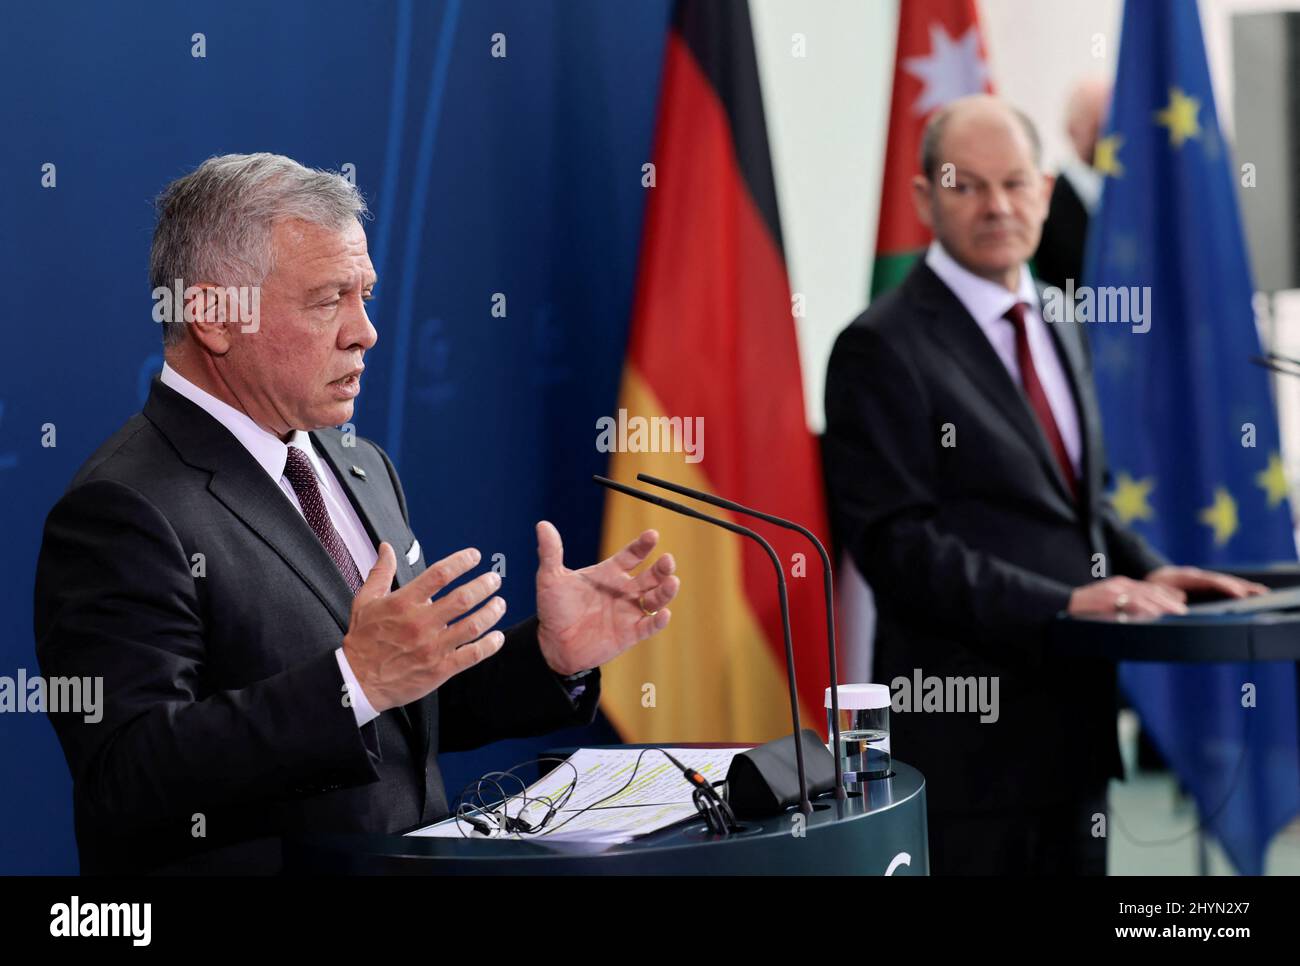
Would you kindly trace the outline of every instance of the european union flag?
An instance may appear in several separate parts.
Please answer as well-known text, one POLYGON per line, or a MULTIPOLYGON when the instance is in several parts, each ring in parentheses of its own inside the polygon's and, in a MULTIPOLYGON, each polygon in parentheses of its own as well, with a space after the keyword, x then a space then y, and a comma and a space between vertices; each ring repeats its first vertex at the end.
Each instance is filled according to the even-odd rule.
MULTIPOLYGON (((1125 4, 1118 71, 1108 127, 1094 162, 1106 177, 1101 203, 1090 230, 1086 276, 1104 320, 1090 326, 1117 511, 1175 562, 1214 566, 1295 558, 1295 544, 1268 374, 1249 362, 1260 351, 1252 306, 1253 287, 1236 201, 1235 169, 1218 125, 1196 3, 1185 0, 1146 0, 1125 4), (1128 319, 1106 318, 1104 307, 1128 304, 1128 319)), ((1243 874, 1260 874, 1269 840, 1300 808, 1300 745, 1297 740, 1296 667, 1291 662, 1233 664, 1127 664, 1119 677, 1155 742, 1198 804, 1202 820, 1243 874)))

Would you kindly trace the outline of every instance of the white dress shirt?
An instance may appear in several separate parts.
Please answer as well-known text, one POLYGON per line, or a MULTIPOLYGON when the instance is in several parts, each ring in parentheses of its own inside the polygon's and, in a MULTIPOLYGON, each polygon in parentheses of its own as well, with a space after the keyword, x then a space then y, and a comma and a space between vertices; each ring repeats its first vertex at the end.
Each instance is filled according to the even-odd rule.
POLYGON ((1046 324, 1042 318, 1038 293, 1027 266, 1020 266, 1019 292, 1015 293, 996 283, 974 274, 956 262, 937 240, 931 243, 925 257, 926 263, 954 294, 980 327, 1017 387, 1023 386, 1016 353, 1015 326, 1003 316, 1016 302, 1025 302, 1028 306, 1025 316, 1030 355, 1076 476, 1081 476, 1081 428, 1070 384, 1046 324))
MULTIPOLYGON (((305 431, 297 430, 288 444, 255 423, 249 416, 208 393, 182 376, 164 362, 161 374, 161 382, 200 407, 225 427, 278 485, 294 508, 302 515, 302 510, 295 492, 284 471, 287 460, 287 445, 293 445, 303 451, 314 471, 331 521, 341 537, 364 579, 377 560, 377 552, 347 495, 330 468, 319 457, 305 431)), ((379 716, 367 699, 341 647, 334 652, 350 695, 350 703, 359 727, 379 716)))

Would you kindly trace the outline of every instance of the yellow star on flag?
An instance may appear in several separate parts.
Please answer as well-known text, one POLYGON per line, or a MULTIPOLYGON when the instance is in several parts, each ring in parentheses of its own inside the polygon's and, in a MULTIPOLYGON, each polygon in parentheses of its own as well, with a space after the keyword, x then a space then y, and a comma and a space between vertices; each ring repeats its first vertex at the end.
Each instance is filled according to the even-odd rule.
POLYGON ((1269 457, 1268 468, 1255 475, 1255 482, 1267 492, 1269 509, 1276 508, 1288 496, 1288 483, 1280 456, 1276 453, 1271 453, 1269 457))
POLYGON ((1116 133, 1099 139, 1096 145, 1093 161, 1093 166, 1096 171, 1105 176, 1118 177, 1123 176, 1124 168, 1118 157, 1118 152, 1124 141, 1123 136, 1116 133))
POLYGON ((1236 502, 1225 487, 1216 487, 1213 504, 1200 512, 1198 518, 1201 523, 1213 528, 1216 547, 1225 545, 1238 529, 1238 518, 1236 502))
POLYGON ((1120 518, 1121 522, 1127 525, 1135 520, 1148 520, 1154 518, 1154 511, 1147 500, 1154 486, 1154 478, 1148 477, 1136 481, 1127 473, 1121 471, 1118 475, 1115 489, 1110 496, 1110 501, 1120 518))
POLYGON ((1198 137, 1201 132, 1198 117, 1200 104, 1199 99, 1188 96, 1177 87, 1170 87, 1170 103, 1165 109, 1155 113, 1157 123, 1168 128, 1172 145, 1178 149, 1188 139, 1198 137))

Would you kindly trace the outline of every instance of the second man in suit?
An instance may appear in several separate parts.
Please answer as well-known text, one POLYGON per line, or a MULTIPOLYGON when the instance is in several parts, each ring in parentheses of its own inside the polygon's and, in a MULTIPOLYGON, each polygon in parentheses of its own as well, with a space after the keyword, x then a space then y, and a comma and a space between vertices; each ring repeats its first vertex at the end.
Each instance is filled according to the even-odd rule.
POLYGON ((916 211, 936 240, 899 287, 876 301, 836 340, 826 381, 826 462, 836 531, 875 592, 879 614, 874 675, 881 682, 939 679, 939 701, 913 693, 893 721, 894 751, 925 773, 929 789, 931 869, 936 873, 1104 873, 1106 840, 1099 833, 1108 779, 1119 774, 1114 666, 1056 658, 1047 649, 1048 624, 1060 611, 1152 616, 1184 610, 1186 590, 1208 590, 1236 597, 1262 589, 1225 575, 1171 565, 1117 519, 1104 497, 1106 466, 1085 334, 1075 323, 1046 324, 1027 262, 1038 244, 1052 182, 1040 169, 1039 141, 1030 120, 994 97, 980 95, 955 101, 929 119, 913 189, 916 211), (944 697, 972 680, 997 702, 985 712, 947 707, 944 697))

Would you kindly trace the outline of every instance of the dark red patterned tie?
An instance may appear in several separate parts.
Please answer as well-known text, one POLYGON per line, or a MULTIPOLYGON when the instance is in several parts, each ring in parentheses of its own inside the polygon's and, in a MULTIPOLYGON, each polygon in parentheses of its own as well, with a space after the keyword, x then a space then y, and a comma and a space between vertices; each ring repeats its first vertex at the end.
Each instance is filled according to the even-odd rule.
POLYGON ((345 579, 354 594, 361 588, 363 581, 358 569, 341 536, 333 525, 319 488, 315 474, 307 455, 298 447, 290 445, 287 449, 287 459, 284 473, 290 482, 308 523, 345 579))
POLYGON ((1016 354, 1024 391, 1054 454, 1072 495, 1078 499, 1078 487, 1072 463, 1033 363, 1028 340, 1026 322, 1026 303, 1015 303, 1003 316, 1014 325, 1016 338, 1016 354))

